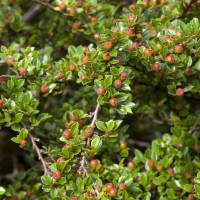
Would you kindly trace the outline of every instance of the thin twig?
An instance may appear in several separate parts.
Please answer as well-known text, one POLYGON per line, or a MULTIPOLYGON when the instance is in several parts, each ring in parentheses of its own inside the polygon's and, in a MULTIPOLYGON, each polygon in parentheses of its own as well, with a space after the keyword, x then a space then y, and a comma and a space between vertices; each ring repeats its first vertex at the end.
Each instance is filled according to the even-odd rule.
POLYGON ((22 76, 16 75, 0 75, 0 78, 12 78, 13 77, 22 78, 22 76))
MULTIPOLYGON (((88 163, 87 158, 86 160, 85 156, 83 156, 80 162, 80 166, 78 170, 78 171, 80 174, 82 170, 85 173, 86 177, 89 177, 88 170, 87 172, 88 163)), ((90 125, 90 126, 94 126, 97 119, 100 108, 100 104, 98 103, 94 112, 92 121, 90 125)), ((95 194, 96 195, 100 194, 99 193, 97 189, 97 187, 94 181, 92 179, 93 190, 94 188, 95 194)), ((88 148, 90 145, 90 140, 88 137, 86 145, 88 148)))
MULTIPOLYGON (((90 125, 90 126, 94 126, 97 119, 98 113, 100 109, 100 104, 98 103, 94 112, 92 121, 90 125)), ((86 145, 87 143, 87 147, 91 146, 90 145, 90 138, 88 138, 87 141, 86 145)))
POLYGON ((49 7, 51 10, 56 11, 53 6, 46 2, 39 0, 32 0, 42 5, 49 7))
POLYGON ((98 103, 94 112, 93 119, 90 125, 90 126, 94 126, 97 119, 98 113, 100 109, 100 104, 98 103))
POLYGON ((150 143, 138 140, 133 139, 129 139, 128 138, 127 143, 139 146, 140 147, 145 147, 145 148, 150 146, 150 143))
POLYGON ((28 134, 31 140, 33 148, 34 148, 37 153, 38 157, 38 158, 41 162, 43 166, 44 170, 44 175, 46 175, 50 176, 46 163, 44 159, 41 154, 40 150, 35 141, 35 139, 30 132, 24 123, 22 123, 23 127, 28 130, 28 134))
MULTIPOLYGON (((87 168, 88 164, 86 158, 83 156, 80 162, 80 169, 79 167, 80 173, 82 170, 85 174, 87 178, 90 177, 86 168, 87 168)), ((92 179, 92 182, 93 188, 97 196, 99 193, 97 189, 97 187, 94 181, 92 179)))
POLYGON ((30 22, 40 13, 41 9, 41 4, 37 4, 35 5, 29 9, 25 14, 24 12, 23 18, 26 22, 30 22))
POLYGON ((198 117, 196 121, 192 127, 190 128, 189 133, 191 134, 195 131, 198 126, 200 122, 200 117, 198 117))
POLYGON ((198 3, 198 0, 191 0, 190 3, 186 4, 185 2, 186 7, 185 8, 180 16, 176 17, 176 19, 179 19, 185 17, 188 13, 189 11, 195 3, 198 3))

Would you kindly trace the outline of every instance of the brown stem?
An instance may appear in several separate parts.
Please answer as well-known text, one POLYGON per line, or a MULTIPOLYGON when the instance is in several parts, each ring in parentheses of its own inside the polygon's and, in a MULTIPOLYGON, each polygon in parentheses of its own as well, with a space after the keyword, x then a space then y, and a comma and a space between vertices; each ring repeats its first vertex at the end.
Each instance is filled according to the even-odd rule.
POLYGON ((22 76, 16 75, 0 75, 0 78, 12 78, 13 77, 22 78, 22 76))
POLYGON ((98 103, 94 112, 93 118, 91 123, 90 126, 94 126, 97 119, 98 113, 100 109, 100 104, 98 103))
POLYGON ((133 145, 135 145, 141 147, 145 147, 146 148, 150 146, 151 145, 147 142, 133 139, 128 139, 127 143, 133 145))
MULTIPOLYGON (((98 113, 100 109, 100 104, 98 103, 94 112, 92 121, 90 125, 90 126, 94 126, 98 116, 98 113)), ((90 140, 88 137, 87 142, 87 147, 91 146, 90 145, 90 140)))
POLYGON ((185 8, 180 16, 175 19, 179 19, 185 17, 195 3, 198 3, 198 0, 191 0, 190 3, 186 4, 184 5, 186 5, 185 8))
MULTIPOLYGON (((88 170, 87 172, 88 163, 87 158, 86 160, 85 156, 83 156, 80 162, 80 166, 78 170, 78 171, 80 174, 82 170, 85 173, 86 177, 89 177, 88 170)), ((90 126, 94 126, 97 119, 100 108, 100 104, 98 103, 94 112, 92 121, 90 125, 90 126)), ((93 179, 92 182, 93 188, 95 192, 95 195, 98 195, 99 193, 97 189, 97 187, 93 179)), ((86 145, 88 148, 90 145, 90 140, 88 137, 86 145)))
POLYGON ((23 16, 23 18, 26 22, 30 22, 40 13, 41 9, 41 4, 37 4, 35 5, 28 10, 23 16))
POLYGON ((53 6, 46 2, 39 0, 32 0, 42 5, 49 7, 50 9, 55 11, 53 6))
POLYGON ((22 123, 23 127, 28 130, 28 133, 29 136, 31 140, 33 148, 34 148, 38 156, 38 158, 41 162, 43 166, 44 171, 44 175, 46 175, 50 176, 47 166, 47 165, 44 159, 41 154, 40 150, 35 141, 35 139, 30 132, 30 129, 29 131, 28 129, 24 123, 22 123))
POLYGON ((191 134, 195 131, 198 126, 200 122, 200 117, 198 117, 196 121, 192 127, 190 128, 189 133, 191 134))
MULTIPOLYGON (((80 169, 79 167, 80 173, 82 170, 85 174, 87 178, 90 177, 86 168, 87 168, 88 164, 86 158, 83 156, 80 162, 80 169)), ((99 193, 97 189, 97 187, 94 181, 92 180, 93 189, 94 189, 96 195, 100 194, 99 193)))

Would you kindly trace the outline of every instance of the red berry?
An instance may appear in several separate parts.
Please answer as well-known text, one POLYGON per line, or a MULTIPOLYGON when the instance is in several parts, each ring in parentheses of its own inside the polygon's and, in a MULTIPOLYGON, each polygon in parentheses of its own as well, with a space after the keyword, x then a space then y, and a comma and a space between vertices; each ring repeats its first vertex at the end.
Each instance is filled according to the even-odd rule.
POLYGON ((65 77, 64 74, 65 73, 59 72, 57 76, 59 79, 63 79, 65 77))
POLYGON ((82 6, 83 2, 83 0, 76 0, 76 5, 78 6, 82 6))
POLYGON ((3 100, 0 100, 0 108, 3 107, 3 100))
POLYGON ((112 183, 108 183, 107 185, 106 183, 106 192, 110 192, 113 188, 114 190, 114 185, 112 183))
POLYGON ((106 92, 104 88, 102 87, 98 87, 100 88, 97 88, 96 92, 99 96, 103 96, 105 93, 106 92))
POLYGON ((127 167, 131 170, 133 170, 135 166, 135 163, 133 161, 129 161, 127 165, 127 167))
POLYGON ((27 146, 27 140, 24 139, 20 141, 20 147, 23 148, 27 146))
POLYGON ((128 28, 125 32, 125 33, 128 37, 132 37, 133 35, 133 30, 129 29, 128 28))
POLYGON ((25 68, 20 68, 19 70, 19 74, 23 76, 24 75, 27 73, 27 69, 25 68))
POLYGON ((86 137, 90 137, 93 133, 93 129, 91 128, 87 128, 89 129, 85 129, 84 133, 86 137))
POLYGON ((182 53, 184 49, 182 45, 181 44, 177 44, 174 48, 174 53, 182 53))
POLYGON ((88 49, 88 46, 83 46, 83 50, 85 54, 86 53, 88 49))
POLYGON ((135 16, 128 16, 128 20, 129 22, 133 22, 133 21, 135 18, 135 16))
POLYGON ((90 61, 90 57, 89 56, 85 56, 82 58, 82 62, 85 63, 90 61))
POLYGON ((147 48, 144 50, 144 56, 147 57, 151 56, 153 52, 152 51, 151 49, 147 48))
POLYGON ((56 180, 60 180, 61 176, 61 172, 60 171, 56 171, 52 173, 52 177, 56 180))
POLYGON ((134 181, 138 183, 140 180, 140 176, 136 176, 134 179, 134 181))
POLYGON ((177 88, 176 91, 176 95, 179 96, 183 96, 184 94, 184 90, 181 88, 177 88))
POLYGON ((110 105, 114 107, 118 106, 119 103, 117 98, 111 98, 109 101, 110 105))
POLYGON ((80 24, 78 23, 73 23, 72 28, 77 30, 78 29, 80 28, 80 24))
POLYGON ((96 33, 92 36, 96 39, 99 39, 101 37, 99 33, 96 33))
POLYGON ((119 29, 118 29, 114 28, 116 29, 111 30, 116 33, 119 32, 119 29))
POLYGON ((144 36, 143 33, 139 33, 136 35, 139 40, 141 40, 143 37, 144 36))
POLYGON ((126 186, 125 183, 120 183, 119 186, 119 190, 126 190, 126 186))
POLYGON ((167 35, 164 35, 163 37, 166 41, 168 44, 172 42, 173 41, 171 37, 167 35))
POLYGON ((147 0, 143 0, 142 3, 143 7, 148 7, 149 5, 149 1, 147 0))
POLYGON ((61 11, 67 10, 66 9, 66 4, 62 3, 58 5, 60 6, 59 7, 61 11))
POLYGON ((156 167, 157 172, 158 171, 162 171, 163 170, 163 166, 161 164, 157 164, 156 167))
POLYGON ((105 54, 104 52, 102 56, 103 60, 108 61, 111 59, 111 56, 109 52, 105 52, 105 54))
POLYGON ((60 157, 57 161, 58 164, 60 164, 65 161, 65 158, 64 157, 60 157))
POLYGON ((98 164, 98 160, 96 159, 92 159, 90 162, 90 166, 93 170, 94 169, 96 168, 98 164))
POLYGON ((113 84, 115 88, 121 88, 122 84, 122 81, 117 79, 117 80, 114 81, 114 84, 113 84))
POLYGON ((188 179, 190 179, 192 176, 192 172, 188 171, 185 173, 185 177, 188 179))
POLYGON ((169 175, 174 175, 174 169, 173 168, 169 168, 167 172, 169 175))
POLYGON ((174 63, 174 59, 175 61, 173 54, 169 54, 169 55, 165 57, 165 62, 169 63, 170 64, 174 63))
POLYGON ((102 187, 97 185, 97 190, 100 192, 102 189, 102 187))
POLYGON ((69 66, 69 70, 74 71, 76 68, 75 64, 71 63, 69 66))
POLYGON ((49 87, 48 86, 44 84, 44 86, 43 84, 40 88, 40 91, 43 93, 45 93, 49 91, 49 87))
POLYGON ((10 197, 10 200, 18 200, 18 197, 15 195, 14 195, 10 197))
POLYGON ((127 147, 127 143, 123 141, 121 142, 120 143, 120 149, 125 149, 127 147))
POLYGON ((63 137, 68 140, 72 138, 72 133, 68 130, 67 130, 63 132, 63 137))
POLYGON ((92 24, 96 24, 97 23, 97 19, 94 15, 92 18, 91 16, 91 22, 92 24))
POLYGON ((79 199, 75 197, 71 197, 71 198, 68 199, 70 200, 77 200, 79 199))
POLYGON ((154 161, 152 160, 148 160, 148 162, 147 163, 149 167, 153 167, 154 165, 154 161))
POLYGON ((5 61, 5 63, 9 66, 11 66, 13 63, 13 58, 12 57, 8 57, 5 61))
POLYGON ((160 0, 160 4, 162 4, 166 3, 166 0, 160 0))
POLYGON ((188 200, 194 200, 195 199, 193 194, 190 193, 188 196, 188 200))
POLYGON ((184 69, 184 73, 186 76, 190 76, 192 73, 192 68, 187 67, 187 68, 184 69))
POLYGON ((180 38, 182 36, 181 32, 177 31, 175 34, 176 36, 180 38))
POLYGON ((200 144, 195 144, 193 148, 195 150, 193 151, 200 152, 200 144))
POLYGON ((104 47, 106 50, 110 50, 111 49, 113 45, 111 41, 108 41, 104 42, 104 47))
POLYGON ((77 11, 75 7, 71 7, 70 10, 70 15, 72 15, 76 14, 77 11))
POLYGON ((128 76, 129 75, 125 72, 121 72, 120 75, 120 77, 122 80, 127 78, 128 76))
POLYGON ((29 198, 30 197, 34 194, 33 193, 31 190, 26 192, 28 193, 26 194, 29 198))
POLYGON ((151 67, 154 71, 158 72, 162 69, 159 63, 155 63, 151 65, 151 67))
POLYGON ((152 38, 156 37, 156 31, 155 30, 151 30, 150 33, 150 37, 152 38))
POLYGON ((81 81, 84 79, 91 80, 91 79, 88 75, 84 74, 83 73, 80 77, 81 81))
POLYGON ((70 119, 74 121, 77 121, 78 120, 78 116, 77 118, 72 112, 70 115, 70 119))
POLYGON ((116 197, 118 192, 116 188, 114 188, 109 192, 109 196, 112 197, 116 197))
POLYGON ((139 48, 139 46, 140 46, 138 42, 132 42, 132 43, 128 48, 129 51, 132 51, 139 48))
POLYGON ((102 165, 100 165, 99 170, 101 173, 104 169, 104 166, 102 165))

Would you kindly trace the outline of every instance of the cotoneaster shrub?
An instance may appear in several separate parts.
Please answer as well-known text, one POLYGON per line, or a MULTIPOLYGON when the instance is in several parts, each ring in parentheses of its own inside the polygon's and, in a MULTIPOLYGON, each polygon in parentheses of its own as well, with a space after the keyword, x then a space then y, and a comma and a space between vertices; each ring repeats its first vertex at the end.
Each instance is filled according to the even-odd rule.
MULTIPOLYGON (((158 199, 163 200, 170 199, 200 199, 200 144, 199 140, 200 130, 200 82, 200 44, 199 1, 166 0, 120 1, 64 0, 46 1, 38 0, 26 2, 19 0, 1 0, 0 5, 0 42, 1 46, 0 55, 0 94, 1 156, 10 151, 7 134, 16 145, 23 150, 21 161, 18 167, 14 166, 17 172, 10 175, 3 174, 0 180, 0 198, 13 200, 30 199, 42 200, 47 199, 79 200, 94 199, 123 199, 127 200, 144 199, 158 199)), ((7 159, 1 163, 8 164, 7 159)))

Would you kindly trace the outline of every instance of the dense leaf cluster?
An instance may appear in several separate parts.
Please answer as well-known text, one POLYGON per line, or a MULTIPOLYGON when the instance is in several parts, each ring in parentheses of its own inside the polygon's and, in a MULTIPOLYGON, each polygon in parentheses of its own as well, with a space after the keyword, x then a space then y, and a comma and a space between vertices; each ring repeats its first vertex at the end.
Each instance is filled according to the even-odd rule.
MULTIPOLYGON (((142 199, 200 199, 200 161, 199 157, 200 149, 199 135, 200 113, 200 86, 199 82, 200 74, 200 42, 199 1, 190 0, 186 1, 162 0, 115 1, 97 0, 37 0, 25 3, 21 0, 1 0, 0 6, 0 124, 2 137, 0 144, 6 143, 4 136, 7 132, 11 134, 11 140, 23 149, 21 166, 14 169, 20 172, 10 178, 4 173, 0 179, 0 198, 13 200, 30 199, 61 199, 65 200, 88 199, 123 199, 127 200, 142 199)), ((4 154, 0 146, 0 156, 4 154)))

